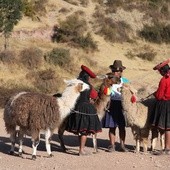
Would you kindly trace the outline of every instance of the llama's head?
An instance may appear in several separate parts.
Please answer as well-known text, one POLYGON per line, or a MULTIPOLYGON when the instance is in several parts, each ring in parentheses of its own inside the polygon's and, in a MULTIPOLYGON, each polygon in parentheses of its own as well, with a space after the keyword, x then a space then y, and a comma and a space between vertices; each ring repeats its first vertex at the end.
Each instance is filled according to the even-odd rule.
POLYGON ((90 88, 89 85, 82 81, 78 79, 74 79, 70 80, 64 80, 65 84, 66 82, 67 87, 75 87, 75 89, 77 92, 81 92, 86 90, 90 88))
POLYGON ((104 84, 108 86, 109 87, 110 87, 114 84, 119 84, 121 82, 120 78, 114 75, 112 74, 114 73, 109 72, 111 73, 108 73, 106 74, 106 78, 104 80, 104 84))
POLYGON ((113 75, 113 73, 107 73, 107 74, 99 76, 98 77, 99 79, 103 79, 103 82, 101 86, 100 85, 99 93, 99 97, 102 98, 106 96, 110 96, 111 92, 110 88, 111 88, 113 84, 119 84, 120 82, 120 78, 116 77, 118 76, 113 75))
POLYGON ((104 75, 100 75, 96 77, 99 79, 103 79, 103 84, 108 87, 110 87, 114 84, 119 84, 121 82, 120 78, 112 74, 114 73, 111 72, 104 75))

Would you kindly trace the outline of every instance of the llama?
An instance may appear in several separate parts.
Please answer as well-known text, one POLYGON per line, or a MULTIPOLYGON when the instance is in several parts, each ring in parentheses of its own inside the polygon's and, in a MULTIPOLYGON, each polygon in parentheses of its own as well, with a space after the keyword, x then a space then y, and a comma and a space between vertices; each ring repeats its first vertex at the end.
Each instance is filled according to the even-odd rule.
POLYGON ((40 139, 40 132, 45 130, 45 135, 46 149, 49 157, 53 156, 51 151, 50 144, 51 137, 55 129, 60 126, 65 118, 69 114, 71 109, 73 109, 77 100, 80 95, 80 92, 89 89, 89 85, 88 85, 80 80, 75 79, 73 80, 65 81, 67 86, 62 95, 63 97, 57 98, 43 94, 30 92, 21 92, 11 97, 5 106, 4 113, 4 118, 6 130, 10 135, 11 143, 11 147, 10 154, 14 154, 16 135, 17 131, 17 127, 19 127, 18 135, 19 139, 19 156, 22 156, 22 151, 23 135, 27 135, 31 136, 32 140, 32 145, 33 149, 32 158, 34 160, 36 159, 36 155, 37 147, 39 143, 40 139))
MULTIPOLYGON (((123 110, 127 124, 131 127, 133 135, 135 139, 136 143, 136 152, 138 153, 140 150, 140 143, 143 142, 143 150, 146 154, 148 146, 148 139, 150 130, 152 130, 152 141, 151 146, 152 150, 155 150, 157 137, 158 137, 158 131, 155 129, 151 129, 150 121, 150 117, 155 104, 155 98, 148 98, 142 101, 138 101, 136 102, 133 100, 131 99, 134 99, 134 96, 137 91, 130 86, 126 85, 125 84, 122 88, 122 102, 123 110)), ((161 145, 162 149, 164 148, 163 137, 163 133, 160 133, 161 137, 161 145)))
MULTIPOLYGON (((94 101, 93 102, 93 103, 97 110, 97 114, 98 114, 100 121, 104 117, 106 110, 110 101, 110 97, 109 88, 113 85, 111 84, 116 84, 120 82, 120 78, 119 78, 115 76, 111 73, 107 73, 105 76, 101 76, 103 80, 102 84, 100 86, 98 94, 98 98, 94 101)), ((59 128, 58 131, 59 138, 61 147, 64 152, 67 150, 64 144, 64 141, 63 136, 67 122, 67 120, 66 118, 59 128)), ((97 134, 93 134, 92 136, 93 140, 93 145, 95 154, 97 151, 98 153, 97 146, 97 134)))

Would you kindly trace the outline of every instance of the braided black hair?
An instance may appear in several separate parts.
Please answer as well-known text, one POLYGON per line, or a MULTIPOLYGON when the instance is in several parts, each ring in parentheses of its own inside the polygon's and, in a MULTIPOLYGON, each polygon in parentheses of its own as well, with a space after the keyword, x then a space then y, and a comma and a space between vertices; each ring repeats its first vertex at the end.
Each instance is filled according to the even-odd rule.
POLYGON ((88 82, 89 80, 89 73, 88 75, 85 71, 81 71, 79 74, 78 79, 79 79, 88 84, 90 83, 88 82))
POLYGON ((164 74, 167 74, 170 69, 169 65, 168 64, 164 65, 163 67, 161 67, 159 71, 164 74))

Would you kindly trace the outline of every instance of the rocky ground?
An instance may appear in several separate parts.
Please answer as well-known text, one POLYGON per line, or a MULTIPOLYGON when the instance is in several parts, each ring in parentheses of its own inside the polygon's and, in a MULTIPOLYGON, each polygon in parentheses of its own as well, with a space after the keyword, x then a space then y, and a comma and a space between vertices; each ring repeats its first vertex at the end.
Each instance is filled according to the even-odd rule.
MULTIPOLYGON (((87 142, 87 150, 92 153, 90 156, 77 156, 78 150, 78 141, 77 136, 70 133, 65 132, 65 136, 64 137, 66 145, 69 149, 68 153, 63 153, 59 145, 58 139, 58 135, 55 133, 53 137, 52 144, 52 149, 54 157, 50 158, 47 158, 47 154, 45 150, 45 146, 43 134, 42 136, 40 144, 38 148, 37 157, 36 161, 31 160, 31 155, 32 151, 31 146, 31 141, 28 136, 24 142, 24 149, 25 153, 22 158, 17 156, 12 156, 8 154, 10 147, 9 135, 6 133, 4 125, 3 116, 3 110, 1 110, 0 115, 0 122, 1 126, 0 131, 0 170, 22 170, 20 169, 29 170, 27 169, 36 170, 55 170, 53 169, 62 170, 83 170, 87 169, 89 170, 96 169, 101 170, 105 169, 109 170, 118 169, 123 170, 121 169, 132 170, 130 169, 144 170, 148 169, 152 170, 156 170, 160 169, 162 170, 166 170, 170 168, 170 156, 164 155, 152 155, 149 151, 147 154, 141 153, 137 153, 139 154, 134 153, 135 145, 131 132, 130 128, 127 128, 127 136, 126 141, 127 147, 129 151, 125 153, 117 151, 111 153, 107 152, 107 146, 109 145, 108 136, 108 129, 103 129, 103 132, 98 134, 98 141, 99 153, 93 155, 92 139, 90 135, 87 142)), ((157 149, 159 149, 159 142, 158 144, 157 149)))

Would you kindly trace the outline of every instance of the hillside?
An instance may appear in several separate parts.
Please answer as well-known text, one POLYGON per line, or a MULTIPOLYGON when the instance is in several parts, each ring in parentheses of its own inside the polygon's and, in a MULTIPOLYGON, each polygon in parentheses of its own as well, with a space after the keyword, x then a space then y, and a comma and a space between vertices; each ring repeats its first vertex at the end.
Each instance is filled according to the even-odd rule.
MULTIPOLYGON (((131 42, 126 41, 118 42, 113 42, 109 41, 103 36, 96 33, 101 25, 97 25, 96 20, 94 17, 94 12, 100 16, 101 14, 106 15, 103 11, 106 11, 105 4, 100 2, 106 2, 108 1, 87 0, 86 3, 81 3, 84 1, 70 0, 48 0, 46 6, 46 14, 40 17, 40 21, 35 21, 28 17, 24 17, 15 27, 9 42, 9 50, 14 51, 18 55, 21 50, 30 47, 35 47, 41 49, 45 53, 50 51, 54 48, 62 48, 69 49, 71 58, 71 62, 68 68, 51 65, 44 62, 37 68, 32 70, 18 64, 9 65, 2 62, 0 62, 0 86, 9 89, 18 87, 23 88, 27 87, 35 89, 35 78, 33 75, 37 74, 37 72, 51 69, 55 71, 54 81, 51 84, 56 81, 55 87, 53 90, 44 92, 51 93, 64 90, 62 80, 65 78, 75 78, 80 70, 80 65, 83 64, 88 66, 98 74, 104 74, 110 71, 108 66, 112 64, 115 59, 120 59, 126 67, 124 74, 134 85, 137 89, 143 87, 148 90, 148 93, 153 92, 157 86, 160 78, 159 74, 152 69, 156 64, 170 57, 170 45, 164 43, 158 44, 145 41, 137 36, 137 32, 143 28, 145 24, 151 24, 151 17, 146 16, 146 11, 140 10, 138 1, 132 1, 131 6, 136 5, 138 8, 133 8, 128 10, 120 6, 116 11, 108 13, 106 17, 111 17, 114 22, 126 22, 126 24, 130 25, 130 31, 127 31, 127 35, 131 38, 131 42), (86 20, 87 26, 86 32, 90 32, 94 40, 97 44, 99 50, 93 51, 86 51, 80 48, 68 45, 68 43, 53 43, 51 40, 51 36, 53 32, 54 25, 58 25, 68 17, 77 12, 80 17, 86 20), (156 54, 153 61, 144 60, 136 56, 146 50, 156 54), (128 58, 128 54, 134 56, 128 58)), ((3 46, 4 40, 2 34, 0 37, 0 50, 3 51, 3 46)), ((169 24, 170 18, 166 17, 164 22, 169 24)), ((37 90, 41 91, 41 87, 37 90)))

